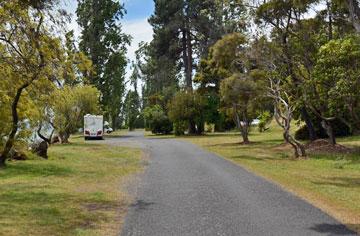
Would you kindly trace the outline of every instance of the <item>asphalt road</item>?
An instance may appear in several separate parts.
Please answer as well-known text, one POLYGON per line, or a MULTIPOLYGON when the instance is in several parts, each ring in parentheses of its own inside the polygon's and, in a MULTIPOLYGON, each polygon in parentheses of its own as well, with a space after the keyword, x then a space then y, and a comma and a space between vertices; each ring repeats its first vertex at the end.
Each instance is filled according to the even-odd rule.
POLYGON ((136 142, 149 152, 149 165, 139 181, 135 202, 130 206, 121 235, 126 236, 188 236, 242 235, 263 236, 272 235, 277 236, 340 235, 357 235, 334 219, 321 211, 277 186, 251 173, 236 165, 186 142, 172 139, 148 139, 143 137, 141 133, 132 133, 127 137, 122 139, 129 143, 136 142))

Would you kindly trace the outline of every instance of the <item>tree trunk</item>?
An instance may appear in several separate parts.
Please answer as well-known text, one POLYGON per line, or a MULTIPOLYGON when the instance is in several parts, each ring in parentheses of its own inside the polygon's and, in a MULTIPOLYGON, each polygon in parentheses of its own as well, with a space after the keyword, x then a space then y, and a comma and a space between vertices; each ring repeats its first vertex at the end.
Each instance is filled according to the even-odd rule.
POLYGON ((315 141, 317 138, 316 132, 312 121, 307 110, 305 106, 304 105, 301 109, 301 113, 302 117, 304 120, 306 124, 308 130, 310 141, 315 141))
POLYGON ((295 143, 291 142, 290 136, 288 132, 289 131, 284 131, 284 134, 283 135, 286 142, 286 143, 290 144, 293 148, 294 150, 294 154, 295 158, 299 158, 300 155, 299 152, 298 148, 295 143))
POLYGON ((111 122, 113 131, 115 131, 117 128, 117 116, 112 116, 111 120, 113 120, 111 122))
POLYGON ((192 78, 193 60, 192 43, 192 38, 190 30, 191 29, 187 29, 187 35, 186 39, 187 47, 187 58, 188 56, 187 63, 188 63, 186 75, 186 86, 188 90, 192 91, 193 89, 192 78))
MULTIPOLYGON (((249 144, 250 142, 248 136, 249 132, 248 128, 248 124, 246 124, 242 125, 241 120, 237 112, 236 111, 235 112, 234 116, 234 120, 237 127, 240 132, 243 139, 243 143, 245 144, 249 144)), ((237 110, 235 108, 234 108, 234 110, 237 110)))
POLYGON ((249 140, 247 128, 244 128, 242 132, 241 132, 243 140, 243 144, 248 144, 251 142, 249 140))
POLYGON ((18 130, 18 125, 19 119, 17 109, 18 104, 20 100, 21 95, 24 89, 28 87, 31 84, 27 83, 26 83, 18 89, 15 96, 11 106, 12 114, 12 128, 0 157, 0 166, 5 166, 5 161, 9 158, 9 154, 14 144, 16 134, 18 130))
POLYGON ((204 129, 205 123, 203 122, 198 122, 196 129, 198 130, 196 130, 198 135, 202 135, 204 133, 204 129))
POLYGON ((51 142, 52 136, 54 132, 54 129, 52 132, 50 136, 50 138, 46 138, 45 136, 41 134, 42 126, 42 122, 40 122, 39 127, 37 131, 38 136, 44 141, 48 143, 50 146, 51 144, 51 142))
POLYGON ((351 18, 352 23, 357 33, 360 33, 360 8, 358 4, 357 0, 347 0, 347 4, 348 8, 351 18))
POLYGON ((63 133, 59 133, 60 143, 63 144, 68 144, 69 142, 70 134, 69 134, 65 132, 63 133))
POLYGON ((184 67, 185 79, 186 86, 188 89, 188 75, 189 67, 188 69, 189 64, 188 61, 189 57, 188 57, 187 40, 187 35, 185 27, 183 30, 182 28, 182 55, 184 67))
POLYGON ((328 24, 328 39, 331 40, 333 39, 333 17, 331 3, 329 1, 326 1, 327 8, 329 21, 328 24))
POLYGON ((5 167, 6 165, 5 166, 6 158, 2 155, 0 155, 0 169, 5 167))
POLYGON ((189 134, 192 135, 197 134, 196 123, 192 120, 190 120, 189 123, 189 134))
POLYGON ((331 124, 330 123, 330 122, 323 120, 321 123, 327 134, 329 138, 329 141, 331 145, 336 145, 336 138, 331 124))

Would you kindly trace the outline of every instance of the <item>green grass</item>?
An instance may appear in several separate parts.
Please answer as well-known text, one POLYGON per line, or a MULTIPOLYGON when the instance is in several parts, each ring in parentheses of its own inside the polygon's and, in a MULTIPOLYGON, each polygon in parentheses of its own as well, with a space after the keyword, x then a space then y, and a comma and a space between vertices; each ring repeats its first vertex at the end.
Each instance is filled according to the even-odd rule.
POLYGON ((0 235, 35 235, 39 236, 44 235, 118 235, 121 225, 121 221, 125 213, 129 199, 121 189, 127 177, 141 168, 141 151, 137 149, 110 146, 94 143, 84 143, 80 138, 72 140, 72 144, 52 146, 49 150, 49 160, 36 159, 22 162, 9 162, 7 168, 0 171, 0 235))
MULTIPOLYGON (((270 131, 263 133, 258 133, 255 129, 250 137, 252 144, 248 145, 240 145, 241 139, 239 133, 221 133, 209 134, 205 136, 187 137, 181 138, 200 146, 250 170, 250 171, 278 184, 287 190, 305 199, 346 224, 351 228, 360 232, 360 154, 336 154, 316 153, 310 154, 310 160, 294 160, 292 150, 288 146, 282 145, 283 142, 281 129, 272 123, 270 131)), ((338 140, 342 144, 351 147, 360 147, 360 137, 351 137, 338 140)))

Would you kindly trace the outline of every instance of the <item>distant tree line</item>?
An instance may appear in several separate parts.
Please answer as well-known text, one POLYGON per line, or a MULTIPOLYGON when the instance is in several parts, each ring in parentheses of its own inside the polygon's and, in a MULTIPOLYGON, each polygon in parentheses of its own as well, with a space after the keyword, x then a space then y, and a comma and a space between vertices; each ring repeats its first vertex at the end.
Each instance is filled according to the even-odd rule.
POLYGON ((206 124, 212 124, 217 132, 236 127, 241 133, 244 143, 250 143, 249 136, 251 123, 256 117, 260 119, 262 130, 266 130, 266 125, 272 116, 284 130, 284 139, 293 146, 296 156, 306 156, 303 146, 290 132, 294 120, 304 122, 304 127, 297 133, 296 137, 313 140, 326 137, 332 145, 336 145, 336 136, 341 133, 347 135, 359 133, 360 129, 360 80, 359 76, 360 42, 360 9, 359 2, 355 0, 310 0, 306 1, 278 0, 259 1, 233 0, 224 1, 212 0, 171 0, 167 1, 155 1, 155 13, 148 19, 154 30, 153 42, 139 45, 137 66, 139 78, 143 82, 142 107, 146 127, 156 133, 203 134, 206 124))

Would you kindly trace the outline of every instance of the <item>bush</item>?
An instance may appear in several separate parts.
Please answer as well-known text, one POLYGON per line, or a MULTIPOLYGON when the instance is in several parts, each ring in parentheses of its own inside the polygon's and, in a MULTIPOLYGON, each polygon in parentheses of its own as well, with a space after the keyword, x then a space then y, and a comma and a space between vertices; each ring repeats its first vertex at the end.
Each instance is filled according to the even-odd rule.
POLYGON ((71 134, 76 133, 80 127, 83 127, 83 121, 86 114, 100 114, 99 99, 100 93, 95 87, 87 85, 79 85, 74 87, 66 86, 62 89, 57 90, 53 95, 52 108, 54 115, 53 123, 58 133, 61 143, 67 143, 69 138, 71 134))
MULTIPOLYGON (((349 127, 339 120, 335 120, 331 122, 334 130, 334 133, 336 137, 344 137, 352 135, 349 127)), ((295 132, 295 138, 299 140, 309 140, 309 135, 308 130, 306 125, 304 125, 295 132)), ((325 130, 323 129, 321 125, 321 121, 317 120, 314 123, 315 130, 316 132, 317 138, 321 138, 323 139, 328 138, 328 137, 325 130)))
POLYGON ((205 132, 209 133, 213 133, 215 130, 215 124, 207 124, 209 123, 205 124, 205 132))
POLYGON ((169 119, 166 115, 163 109, 159 105, 155 105, 155 106, 145 108, 143 116, 144 116, 144 118, 145 128, 155 134, 168 134, 172 132, 173 128, 172 122, 169 119))
POLYGON ((258 126, 259 132, 264 132, 268 129, 267 127, 270 123, 271 122, 273 117, 269 111, 266 111, 262 113, 259 117, 259 121, 260 121, 258 126))
POLYGON ((178 121, 174 123, 174 131, 176 136, 180 136, 185 134, 185 132, 188 128, 188 122, 180 121, 178 121))
POLYGON ((169 113, 169 118, 175 123, 179 125, 180 123, 183 129, 183 124, 187 123, 190 128, 189 133, 192 134, 202 134, 204 130, 205 116, 206 99, 203 96, 196 92, 190 91, 181 91, 176 94, 171 100, 168 105, 169 113))

